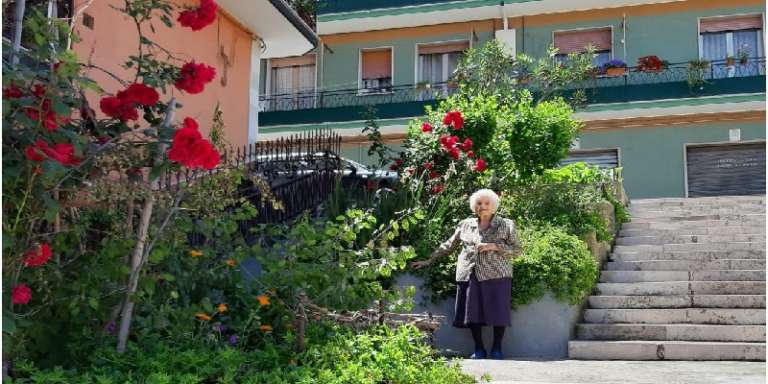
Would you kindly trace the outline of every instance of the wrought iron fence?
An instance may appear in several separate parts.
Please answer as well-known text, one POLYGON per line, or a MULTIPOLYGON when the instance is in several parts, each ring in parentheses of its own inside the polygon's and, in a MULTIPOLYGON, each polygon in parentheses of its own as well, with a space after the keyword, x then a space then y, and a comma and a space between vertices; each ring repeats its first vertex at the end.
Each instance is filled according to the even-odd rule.
POLYGON ((240 147, 231 152, 222 154, 223 165, 210 171, 190 171, 186 169, 167 172, 159 178, 157 184, 158 188, 175 191, 191 181, 231 169, 245 169, 246 180, 238 189, 241 196, 247 198, 259 210, 258 215, 254 220, 240 223, 240 228, 245 234, 255 225, 265 223, 275 223, 288 221, 314 209, 332 194, 338 172, 341 168, 341 159, 339 155, 341 147, 341 136, 330 130, 317 130, 317 131, 291 135, 277 140, 258 142, 240 147), (261 184, 253 181, 253 177, 257 177, 270 187, 271 194, 283 207, 275 208, 263 198, 268 195, 261 184))
MULTIPOLYGON (((260 102, 262 112, 285 111, 385 104, 436 100, 455 94, 458 88, 454 82, 432 84, 422 83, 390 86, 376 90, 354 88, 311 92, 291 93, 262 96, 260 102)), ((638 67, 630 67, 620 76, 609 76, 605 74, 597 74, 591 78, 575 84, 569 89, 588 89, 594 94, 599 93, 601 88, 624 87, 629 91, 631 86, 686 82, 694 74, 688 62, 670 64, 658 70, 649 70, 638 67)), ((703 81, 765 75, 765 57, 754 57, 743 63, 737 61, 730 63, 725 60, 711 61, 700 74, 703 81)), ((527 87, 536 92, 536 82, 534 78, 527 87)))

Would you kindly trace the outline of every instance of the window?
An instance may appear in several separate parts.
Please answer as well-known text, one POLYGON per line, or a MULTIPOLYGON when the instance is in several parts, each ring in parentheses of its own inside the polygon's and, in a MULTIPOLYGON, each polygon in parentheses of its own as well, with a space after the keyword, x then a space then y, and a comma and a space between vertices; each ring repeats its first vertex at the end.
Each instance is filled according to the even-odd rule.
POLYGON ((717 78, 740 76, 754 76, 764 73, 764 65, 757 60, 763 56, 762 33, 762 15, 749 15, 733 17, 721 17, 701 19, 699 27, 700 32, 699 41, 701 58, 708 60, 712 63, 712 76, 717 78), (730 57, 734 59, 732 61, 726 60, 730 57))
POLYGON ((595 66, 600 67, 612 59, 612 32, 611 28, 597 28, 591 29, 569 31, 554 32, 554 45, 559 51, 555 58, 561 62, 567 60, 567 54, 585 52, 588 45, 592 45, 595 49, 596 57, 592 60, 595 66))
POLYGON ((360 89, 361 93, 387 92, 391 90, 392 82, 392 48, 384 48, 382 49, 373 49, 361 51, 360 76, 360 89))
POLYGON ((314 106, 315 77, 315 59, 313 54, 308 56, 276 59, 271 60, 269 110, 288 110, 310 108, 314 106))
POLYGON ((469 44, 466 40, 462 42, 424 45, 418 46, 417 78, 417 82, 421 83, 438 84, 445 84, 453 74, 465 51, 469 48, 469 44))

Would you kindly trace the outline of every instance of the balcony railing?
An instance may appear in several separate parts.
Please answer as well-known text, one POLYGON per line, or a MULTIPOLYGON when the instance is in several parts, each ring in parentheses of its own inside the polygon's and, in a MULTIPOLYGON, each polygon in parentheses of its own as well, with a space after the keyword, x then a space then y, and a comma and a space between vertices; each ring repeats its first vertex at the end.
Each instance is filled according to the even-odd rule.
MULTIPOLYGON (((623 75, 611 77, 604 74, 599 74, 578 84, 573 84, 573 89, 563 92, 567 95, 577 89, 586 89, 587 104, 596 104, 681 98, 731 94, 765 92, 765 78, 758 79, 766 74, 765 57, 751 58, 743 65, 737 60, 732 66, 724 60, 714 61, 699 71, 691 70, 688 62, 671 64, 656 71, 640 70, 636 67, 627 68, 623 75)), ((361 113, 371 106, 376 106, 379 118, 411 117, 421 115, 425 104, 432 104, 458 91, 454 83, 423 84, 390 86, 378 89, 346 89, 265 96, 261 98, 261 109, 260 124, 264 126, 275 125, 360 120, 361 113), (295 110, 302 110, 302 114, 295 114, 295 110)), ((530 79, 530 85, 526 85, 536 94, 535 79, 530 79)))
POLYGON ((390 8, 395 8, 407 6, 415 6, 429 4, 436 4, 457 1, 455 0, 368 0, 364 1, 356 0, 319 0, 317 10, 318 14, 326 14, 357 11, 373 9, 390 8))

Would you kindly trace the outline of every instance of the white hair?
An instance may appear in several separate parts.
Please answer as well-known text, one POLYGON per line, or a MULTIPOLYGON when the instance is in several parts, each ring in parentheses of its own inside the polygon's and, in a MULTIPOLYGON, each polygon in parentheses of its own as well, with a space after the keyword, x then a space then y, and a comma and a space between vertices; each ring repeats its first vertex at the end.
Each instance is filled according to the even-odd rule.
POLYGON ((498 209, 499 203, 499 196, 493 191, 489 189, 480 189, 472 194, 469 199, 469 204, 470 208, 473 213, 475 212, 475 207, 477 200, 483 197, 487 197, 490 202, 492 211, 494 212, 498 209))

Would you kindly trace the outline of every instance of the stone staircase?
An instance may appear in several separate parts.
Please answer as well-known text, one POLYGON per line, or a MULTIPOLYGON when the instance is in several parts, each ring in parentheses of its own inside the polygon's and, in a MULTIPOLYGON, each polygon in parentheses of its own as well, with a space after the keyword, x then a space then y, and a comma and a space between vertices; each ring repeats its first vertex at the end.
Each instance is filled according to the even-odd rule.
POLYGON ((577 324, 576 339, 569 342, 570 359, 611 360, 766 360, 766 279, 765 196, 743 196, 687 199, 653 199, 633 201, 630 211, 633 221, 623 225, 610 258, 603 266, 599 282, 584 314, 582 323, 577 324))

